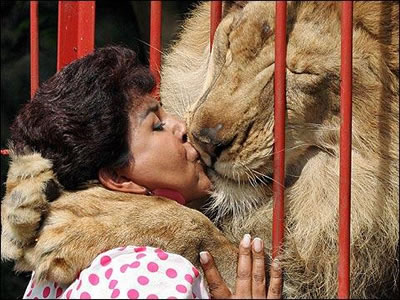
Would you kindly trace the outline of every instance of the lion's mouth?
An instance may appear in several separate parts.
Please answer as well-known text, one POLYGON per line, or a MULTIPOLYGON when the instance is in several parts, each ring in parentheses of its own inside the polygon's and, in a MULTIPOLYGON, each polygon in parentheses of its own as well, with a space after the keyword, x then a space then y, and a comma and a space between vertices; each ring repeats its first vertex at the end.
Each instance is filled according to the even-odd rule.
MULTIPOLYGON (((205 171, 212 181, 221 179, 238 185, 247 184, 255 187, 264 185, 265 186, 272 186, 273 180, 273 173, 271 172, 263 173, 262 171, 254 170, 246 166, 235 167, 229 163, 221 163, 220 158, 221 150, 217 147, 213 148, 212 151, 205 151, 203 144, 199 143, 198 139, 194 138, 193 140, 193 145, 200 154, 199 160, 205 171), (226 165, 222 168, 220 165, 226 165)), ((235 136, 229 143, 224 145, 223 149, 229 148, 237 136, 235 136)))
POLYGON ((239 185, 243 185, 244 184, 253 186, 255 188, 261 186, 267 186, 272 189, 273 179, 273 173, 264 174, 260 172, 256 171, 249 171, 249 169, 243 168, 240 172, 240 170, 229 172, 221 172, 217 170, 213 167, 208 166, 203 163, 207 174, 212 181, 217 180, 222 180, 239 185))

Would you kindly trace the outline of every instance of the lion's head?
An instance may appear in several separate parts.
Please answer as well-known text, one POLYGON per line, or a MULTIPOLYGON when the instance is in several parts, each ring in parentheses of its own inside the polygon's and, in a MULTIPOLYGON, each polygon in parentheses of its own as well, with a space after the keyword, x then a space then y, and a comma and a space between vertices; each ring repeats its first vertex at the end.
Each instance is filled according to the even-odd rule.
MULTIPOLYGON (((263 1, 225 1, 223 17, 215 35, 212 53, 209 55, 209 4, 200 5, 185 23, 179 40, 165 58, 162 74, 161 94, 166 107, 187 117, 190 136, 209 168, 215 187, 211 209, 221 218, 232 216, 229 220, 242 219, 243 229, 261 233, 259 226, 270 226, 271 198, 271 184, 273 176, 274 118, 274 58, 275 2, 263 1)), ((339 167, 340 91, 341 41, 341 2, 288 2, 287 12, 286 105, 286 203, 287 226, 296 247, 295 251, 299 261, 308 261, 310 270, 318 258, 329 260, 320 236, 337 241, 337 214, 339 167)), ((399 5, 395 2, 354 2, 353 23, 353 69, 352 174, 353 238, 354 244, 369 236, 388 236, 391 249, 385 254, 393 259, 394 244, 398 241, 397 216, 398 210, 399 58, 399 5)), ((366 283, 360 279, 360 295, 367 295, 366 283)), ((373 263, 361 266, 364 273, 373 269, 373 263)), ((360 256, 375 251, 366 247, 360 256)), ((330 295, 331 291, 319 295, 330 295)))
MULTIPOLYGON (((226 15, 217 30, 212 54, 210 58, 202 95, 192 108, 188 121, 190 134, 208 165, 213 168, 221 180, 251 184, 270 183, 272 177, 274 113, 273 99, 275 2, 250 2, 241 9, 235 9, 226 15)), ((288 181, 293 182, 290 173, 301 161, 300 157, 316 151, 322 151, 338 157, 340 117, 340 3, 300 3, 289 3, 288 10, 286 151, 286 164, 289 172, 288 181)), ((398 107, 396 103, 398 94, 398 58, 395 54, 398 29, 387 17, 398 17, 397 7, 356 3, 354 19, 353 86, 353 142, 355 150, 366 155, 379 154, 379 146, 386 147, 389 157, 395 155, 395 143, 382 146, 382 139, 394 139, 398 107)))

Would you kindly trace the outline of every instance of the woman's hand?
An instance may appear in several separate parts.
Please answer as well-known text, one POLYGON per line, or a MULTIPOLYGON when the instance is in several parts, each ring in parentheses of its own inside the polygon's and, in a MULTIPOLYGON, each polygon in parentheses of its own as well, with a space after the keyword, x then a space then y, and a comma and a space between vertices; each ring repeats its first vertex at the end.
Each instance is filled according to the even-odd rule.
POLYGON ((212 256, 207 252, 200 252, 200 259, 209 288, 210 297, 223 299, 232 298, 245 298, 249 299, 254 298, 281 299, 282 277, 280 266, 277 261, 273 262, 270 269, 270 282, 267 295, 266 293, 265 263, 263 241, 258 238, 254 238, 252 242, 250 235, 246 234, 242 240, 239 247, 239 257, 236 284, 236 290, 234 294, 229 290, 216 267, 212 256))

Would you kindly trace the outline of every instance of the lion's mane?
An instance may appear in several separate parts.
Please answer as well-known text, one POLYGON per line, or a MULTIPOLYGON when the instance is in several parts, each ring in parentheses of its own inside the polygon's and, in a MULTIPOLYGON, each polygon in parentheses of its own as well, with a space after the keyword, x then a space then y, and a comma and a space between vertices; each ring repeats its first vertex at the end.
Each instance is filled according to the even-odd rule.
MULTIPOLYGON (((189 135, 208 164, 216 188, 207 211, 231 240, 238 242, 244 233, 262 237, 265 242, 266 252, 270 252, 272 209, 271 185, 273 152, 273 82, 275 9, 274 2, 260 1, 226 1, 223 10, 223 19, 216 32, 212 53, 209 52, 209 2, 198 5, 184 23, 179 38, 163 58, 161 93, 164 105, 170 110, 186 118, 189 124, 189 135), (214 162, 209 151, 211 128, 219 150, 213 149, 214 162)), ((340 2, 292 2, 288 3, 287 50, 286 180, 285 203, 286 220, 285 247, 282 258, 285 274, 284 294, 288 298, 335 298, 337 293, 339 162, 340 94, 340 2)), ((396 280, 398 274, 399 158, 399 105, 398 101, 399 91, 399 7, 398 2, 354 2, 353 65, 352 178, 351 191, 351 298, 389 297, 397 293, 396 280)))

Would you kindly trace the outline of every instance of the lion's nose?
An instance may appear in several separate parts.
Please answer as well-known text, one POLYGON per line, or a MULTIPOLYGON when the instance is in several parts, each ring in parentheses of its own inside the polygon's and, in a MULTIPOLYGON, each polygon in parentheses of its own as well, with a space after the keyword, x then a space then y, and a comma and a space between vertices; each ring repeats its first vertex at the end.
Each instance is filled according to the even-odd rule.
POLYGON ((221 124, 217 124, 215 128, 202 128, 200 131, 200 136, 202 139, 202 141, 210 144, 217 145, 219 142, 217 138, 218 131, 223 128, 223 125, 221 124))
POLYGON ((218 124, 213 128, 203 128, 197 132, 193 132, 193 136, 198 146, 199 146, 214 160, 219 157, 222 151, 228 147, 231 143, 231 141, 224 141, 218 138, 218 132, 223 128, 223 124, 218 124))

